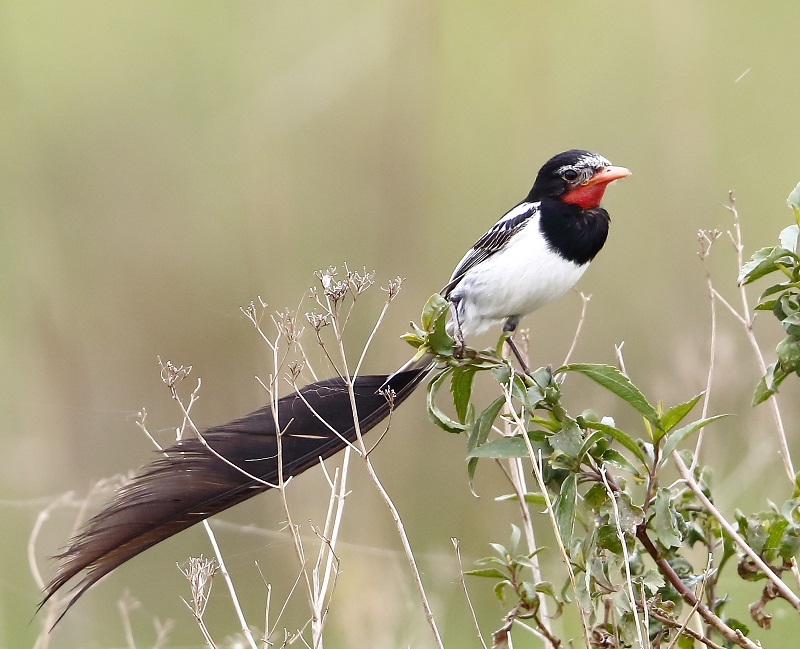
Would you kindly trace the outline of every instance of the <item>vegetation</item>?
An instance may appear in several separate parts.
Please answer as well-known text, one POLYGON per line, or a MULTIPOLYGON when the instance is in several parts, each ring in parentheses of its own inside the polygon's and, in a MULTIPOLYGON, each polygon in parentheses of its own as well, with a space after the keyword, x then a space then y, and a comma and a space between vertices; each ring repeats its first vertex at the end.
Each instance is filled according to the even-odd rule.
MULTIPOLYGON (((508 522, 509 540, 488 542, 493 552, 461 572, 461 583, 475 623, 477 643, 499 649, 514 646, 515 636, 538 638, 537 647, 758 647, 752 631, 771 628, 776 600, 782 599, 800 613, 800 599, 786 582, 800 583, 795 557, 800 549, 800 495, 775 394, 788 375, 800 372, 800 184, 788 199, 797 223, 782 231, 779 246, 761 249, 744 265, 738 214, 732 197, 728 208, 734 220, 729 236, 739 256, 742 309, 737 310, 708 283, 713 315, 720 304, 740 320, 765 373, 753 394, 753 404, 770 403, 788 482, 784 502, 765 502, 761 512, 720 512, 715 505, 714 467, 700 463, 704 429, 713 424, 720 435, 726 415, 707 412, 713 360, 709 372, 709 389, 670 407, 647 397, 627 374, 621 347, 617 349, 617 365, 568 362, 556 369, 545 367, 524 375, 503 357, 503 338, 496 348, 455 356, 453 342, 445 330, 448 304, 436 294, 425 304, 420 323, 404 338, 421 354, 434 353, 441 364, 428 384, 427 407, 431 420, 445 432, 465 436, 468 462, 465 483, 472 487, 476 473, 486 461, 500 465, 512 490, 498 499, 516 501, 518 517, 508 522), (578 375, 592 380, 642 417, 639 427, 620 428, 612 415, 587 408, 575 415, 563 404, 578 375), (769 366, 760 355, 744 285, 777 273, 781 281, 764 289, 755 310, 773 312, 787 333, 769 366), (720 581, 732 572, 752 585, 749 621, 727 615, 731 602, 720 581), (487 612, 473 610, 470 593, 488 580, 506 612, 487 637, 487 612), (541 546, 536 537, 546 525, 551 528, 554 547, 541 546), (489 377, 491 401, 485 406, 487 389, 476 390, 477 377, 489 377), (579 628, 558 624, 570 609, 580 622, 579 628), (555 553, 562 561, 544 570, 541 557, 555 553)), ((295 587, 305 592, 309 612, 305 627, 285 629, 271 601, 272 587, 267 585, 266 617, 261 628, 247 622, 210 525, 204 525, 216 556, 191 558, 182 570, 192 589, 187 604, 209 647, 223 646, 203 620, 215 574, 222 574, 234 605, 242 642, 249 646, 324 646, 324 628, 340 568, 336 546, 348 489, 348 471, 352 457, 361 460, 394 520, 435 646, 445 647, 399 512, 371 463, 370 454, 382 437, 367 445, 362 438, 346 449, 341 469, 327 473, 330 497, 325 523, 312 527, 318 542, 314 557, 286 498, 287 481, 278 484, 300 572, 295 587)), ((350 315, 361 294, 373 284, 373 274, 345 269, 320 271, 304 326, 295 312, 273 315, 274 335, 261 328, 267 311, 263 302, 242 309, 272 351, 275 372, 262 384, 272 400, 283 385, 296 389, 296 380, 312 363, 300 341, 306 324, 330 363, 344 376, 359 372, 366 348, 356 364, 349 363, 343 342, 350 315)), ((182 421, 178 434, 200 434, 190 415, 200 383, 185 404, 177 390, 192 368, 162 363, 162 378, 180 406, 182 421)), ((699 237, 703 261, 722 233, 704 230, 699 237)), ((385 304, 374 326, 378 328, 402 281, 387 282, 385 304)), ((167 646, 170 626, 160 624, 156 646, 167 646)), ((50 637, 43 631, 37 646, 46 647, 50 637)), ((456 556, 462 561, 458 539, 453 539, 456 556)), ((119 606, 125 620, 132 605, 119 606)), ((34 547, 43 516, 30 543, 34 547)), ((126 622, 131 647, 135 644, 126 622)))

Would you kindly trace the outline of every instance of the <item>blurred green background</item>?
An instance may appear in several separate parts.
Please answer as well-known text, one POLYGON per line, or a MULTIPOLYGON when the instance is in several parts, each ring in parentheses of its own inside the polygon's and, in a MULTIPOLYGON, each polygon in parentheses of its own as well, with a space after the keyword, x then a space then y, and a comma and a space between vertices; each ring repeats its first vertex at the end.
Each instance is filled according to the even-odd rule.
MULTIPOLYGON (((367 358, 366 371, 390 371, 411 352, 398 338, 475 238, 527 192, 542 161, 571 146, 594 149, 635 173, 605 196, 613 221, 610 241, 578 287, 592 296, 576 359, 613 363, 613 346, 623 341, 628 373, 651 398, 673 403, 705 389, 710 337, 705 268, 725 296, 735 302, 736 259, 729 243, 721 238, 706 268, 697 261, 697 229, 731 227, 726 192, 735 189, 748 253, 772 242, 791 218, 784 199, 800 178, 797 135, 800 6, 791 2, 470 2, 403 0, 316 2, 276 0, 269 2, 0 2, 0 382, 0 499, 4 531, 0 556, 0 647, 33 646, 42 622, 30 619, 40 595, 27 563, 28 539, 39 512, 67 491, 81 499, 99 479, 134 469, 153 456, 135 423, 137 411, 146 407, 150 427, 166 440, 180 416, 158 376, 156 356, 191 365, 204 382, 195 420, 209 426, 260 406, 265 395, 254 377, 269 373, 270 355, 238 308, 261 295, 273 309, 294 308, 314 281, 313 270, 344 262, 376 270, 379 284, 399 274, 407 280, 367 358)), ((508 537, 514 506, 491 501, 508 489, 494 466, 479 468, 478 500, 469 495, 464 468, 464 442, 427 423, 422 393, 400 411, 373 459, 406 524, 447 646, 477 647, 449 538, 460 537, 466 565, 508 537)), ((432 647, 389 515, 356 462, 342 535, 342 569, 326 633, 329 647, 432 647)), ((759 373, 741 327, 721 309, 711 411, 738 415, 708 430, 703 460, 713 465, 720 485, 719 503, 727 513, 789 496, 768 410, 747 406, 759 373)), ((201 530, 193 530, 131 562, 87 594, 49 638, 51 647, 119 647, 126 643, 117 603, 127 589, 142 605, 130 615, 139 647, 154 643, 153 617, 176 620, 169 647, 203 646, 200 634, 179 596, 189 592, 174 564, 211 549, 201 530)), ((251 622, 262 625, 265 590, 254 561, 274 586, 272 620, 298 573, 278 497, 270 493, 223 515, 216 528, 251 622)), ((582 304, 575 293, 529 318, 535 364, 559 364, 571 342, 582 304)), ((311 544, 310 520, 321 525, 327 499, 317 495, 324 483, 318 472, 295 481, 289 495, 311 544)), ((566 385, 568 404, 615 416, 619 425, 638 427, 637 417, 577 378, 566 385)), ((53 574, 47 559, 67 538, 77 510, 64 505, 45 522, 34 551, 42 571, 53 574)), ((213 636, 223 643, 237 627, 221 581, 207 613, 213 636)), ((470 581, 484 635, 499 626, 504 610, 491 596, 491 584, 470 581)), ((376 287, 365 299, 350 330, 350 350, 357 354, 384 297, 376 287)), ((788 606, 774 604, 776 633, 759 635, 771 647, 800 630, 788 606)), ((779 398, 797 449, 798 383, 789 380, 779 398)), ((303 625, 304 598, 296 593, 278 628, 303 625)), ((768 355, 779 338, 778 325, 764 317, 757 328, 768 355)), ((747 618, 746 604, 759 596, 752 587, 741 591, 733 614, 747 618)), ((578 634, 568 615, 560 629, 565 638, 578 634)), ((543 517, 537 526, 545 543, 550 538, 543 517)), ((521 634, 517 646, 540 646, 521 634)))

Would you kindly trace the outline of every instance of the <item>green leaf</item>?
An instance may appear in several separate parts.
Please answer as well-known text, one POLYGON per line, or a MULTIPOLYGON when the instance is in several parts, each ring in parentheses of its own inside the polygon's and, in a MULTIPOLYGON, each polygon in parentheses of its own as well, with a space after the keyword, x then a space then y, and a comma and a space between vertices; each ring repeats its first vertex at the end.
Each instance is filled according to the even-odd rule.
POLYGON ((507 562, 505 558, 501 558, 494 556, 487 556, 475 560, 475 565, 484 565, 482 566, 493 565, 499 566, 507 569, 507 562))
POLYGON ((651 594, 655 594, 660 589, 664 587, 666 582, 660 572, 654 569, 651 569, 644 573, 641 579, 642 584, 651 594))
POLYGON ((537 583, 535 587, 536 592, 548 595, 555 600, 557 600, 557 596, 552 583, 547 581, 543 581, 537 583))
POLYGON ((402 335, 401 334, 400 338, 415 348, 421 347, 424 343, 424 339, 414 333, 406 333, 402 335))
POLYGON ((557 370, 556 374, 566 372, 578 372, 590 378, 625 401, 643 415, 652 425, 661 430, 662 426, 659 415, 655 409, 647 400, 641 391, 633 385, 627 377, 615 367, 603 364, 584 364, 577 363, 565 365, 557 370))
POLYGON ((637 442, 626 433, 619 429, 601 422, 587 421, 583 421, 584 425, 588 428, 600 430, 613 439, 617 441, 634 454, 642 463, 647 468, 647 456, 637 442))
POLYGON ((797 370, 800 365, 800 339, 794 336, 787 336, 784 340, 779 343, 776 348, 776 354, 780 363, 781 367, 785 372, 790 373, 797 370))
POLYGON ((451 371, 446 368, 433 378, 428 385, 427 392, 427 412, 432 422, 447 432, 457 434, 464 432, 466 426, 446 415, 436 404, 436 396, 444 380, 451 371))
MULTIPOLYGON (((605 450, 600 457, 603 462, 616 467, 636 477, 641 477, 642 472, 628 460, 629 459, 614 449, 605 450)), ((645 472, 647 468, 645 465, 645 472)))
POLYGON ((469 437, 467 443, 468 459, 467 466, 468 482, 473 495, 477 495, 473 488, 473 483, 479 457, 471 455, 474 450, 485 443, 493 424, 505 402, 505 397, 498 397, 481 413, 471 427, 469 437))
POLYGON ((632 536, 635 534, 636 528, 644 519, 644 513, 641 508, 633 504, 629 495, 623 492, 616 492, 614 498, 614 504, 609 500, 601 507, 601 513, 607 515, 618 524, 623 533, 632 536), (616 512, 613 506, 616 505, 616 512))
POLYGON ((467 464, 467 468, 468 484, 471 492, 473 496, 478 497, 473 484, 479 458, 469 458, 467 464))
POLYGON ((618 530, 614 524, 605 523, 598 526, 597 535, 597 540, 598 546, 617 555, 622 554, 622 545, 619 538, 618 530))
MULTIPOLYGON (((546 499, 541 493, 535 492, 528 492, 523 495, 524 502, 539 505, 546 505, 546 499)), ((519 499, 516 493, 512 493, 495 497, 495 502, 518 501, 519 499)))
POLYGON ((453 369, 451 377, 451 382, 450 387, 457 415, 460 422, 466 423, 472 391, 473 381, 477 370, 471 366, 461 366, 453 369))
POLYGON ((490 543, 489 545, 493 548, 498 555, 504 559, 510 557, 510 553, 506 547, 500 544, 496 543, 490 543))
POLYGON ((765 544, 765 551, 772 550, 777 550, 780 546, 783 540, 783 534, 790 523, 785 519, 777 519, 769 525, 767 540, 765 544))
POLYGON ((512 553, 516 553, 517 548, 519 544, 521 537, 521 531, 519 527, 513 524, 511 524, 512 530, 510 547, 512 553))
POLYGON ((485 443, 493 425, 506 401, 504 396, 497 398, 483 410, 474 423, 471 430, 467 444, 467 450, 470 454, 476 449, 485 443))
POLYGON ((749 636, 750 632, 749 628, 746 624, 739 620, 735 618, 727 617, 724 622, 731 628, 736 631, 740 631, 744 636, 749 636))
POLYGON ((570 458, 578 458, 580 454, 583 443, 583 435, 581 430, 576 421, 568 417, 563 423, 562 430, 550 436, 549 439, 550 444, 555 450, 560 451, 570 458))
MULTIPOLYGON (((775 390, 768 388, 766 380, 766 374, 759 381, 755 389, 751 402, 751 406, 756 406, 765 401, 775 394, 775 390)), ((767 374, 771 373, 771 368, 774 369, 774 364, 767 368, 767 374)))
POLYGON ((795 312, 785 317, 781 323, 785 331, 790 335, 800 337, 800 312, 795 312))
MULTIPOLYGON (((800 234, 800 227, 797 225, 792 225, 783 229, 779 235, 780 245, 784 248, 797 254, 798 235, 800 234)), ((790 207, 794 208, 797 206, 789 203, 790 207)))
POLYGON ((533 552, 527 555, 520 555, 515 558, 515 562, 520 566, 529 568, 534 570, 537 568, 537 564, 533 561, 533 557, 538 554, 542 551, 546 549, 546 546, 540 546, 533 552))
POLYGON ((577 474, 571 473, 567 477, 562 484, 559 495, 554 505, 555 515, 558 531, 564 546, 568 548, 571 544, 575 518, 575 510, 577 499, 577 474))
POLYGON ((800 183, 798 183, 794 190, 790 193, 787 199, 787 204, 792 210, 796 221, 799 227, 800 225, 800 183))
POLYGON ((661 420, 664 431, 668 432, 684 418, 693 408, 704 394, 703 391, 690 400, 672 407, 661 415, 661 420))
POLYGON ((742 266, 737 282, 740 286, 748 284, 779 269, 776 262, 787 257, 797 258, 793 252, 780 246, 773 247, 765 247, 754 253, 750 261, 749 261, 742 266))
POLYGON ((752 403, 753 407, 765 401, 778 392, 778 387, 788 375, 782 369, 778 363, 772 363, 767 367, 766 372, 759 382, 754 392, 752 403))
POLYGON ((449 309, 449 302, 439 294, 434 294, 428 300, 423 308, 421 319, 422 329, 427 333, 431 333, 437 320, 443 315, 446 315, 449 309))
POLYGON ((512 437, 502 437, 491 440, 479 446, 468 453, 467 457, 472 458, 482 458, 505 459, 527 457, 529 453, 524 439, 521 436, 517 435, 512 437))
POLYGON ((464 575, 491 578, 504 580, 507 579, 508 575, 495 568, 489 568, 485 569, 478 569, 466 571, 465 570, 464 575))
POLYGON ((672 505, 670 489, 661 488, 657 491, 654 508, 655 514, 653 521, 654 530, 659 541, 667 548, 680 547, 682 543, 681 533, 678 529, 676 522, 676 518, 677 514, 672 505))
POLYGON ((608 501, 608 494, 603 484, 599 483, 596 483, 589 488, 583 497, 583 501, 587 507, 596 512, 608 501))
POLYGON ((506 587, 507 587, 513 590, 513 585, 508 579, 501 581, 496 584, 494 590, 495 595, 500 601, 504 601, 504 591, 506 587))
MULTIPOLYGON (((424 343, 433 353, 444 356, 452 356, 455 342, 446 330, 446 321, 450 306, 448 301, 438 294, 434 294, 429 299, 423 309, 421 317, 424 343)), ((413 337, 405 339, 411 344, 416 346, 413 337)))
POLYGON ((578 461, 579 463, 583 462, 584 457, 596 443, 605 439, 605 433, 599 430, 595 430, 585 438, 577 456, 578 461))
POLYGON ((698 420, 679 429, 667 435, 662 451, 662 457, 659 466, 663 465, 672 453, 682 441, 702 428, 711 423, 730 415, 724 414, 720 414, 698 420))

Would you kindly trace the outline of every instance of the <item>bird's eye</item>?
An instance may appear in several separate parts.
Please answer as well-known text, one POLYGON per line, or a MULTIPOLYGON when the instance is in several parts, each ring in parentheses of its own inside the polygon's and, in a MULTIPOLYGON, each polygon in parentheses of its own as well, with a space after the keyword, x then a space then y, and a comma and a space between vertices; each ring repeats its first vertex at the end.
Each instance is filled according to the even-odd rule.
POLYGON ((563 179, 569 182, 573 182, 579 178, 580 174, 575 168, 569 167, 564 169, 561 174, 563 179))

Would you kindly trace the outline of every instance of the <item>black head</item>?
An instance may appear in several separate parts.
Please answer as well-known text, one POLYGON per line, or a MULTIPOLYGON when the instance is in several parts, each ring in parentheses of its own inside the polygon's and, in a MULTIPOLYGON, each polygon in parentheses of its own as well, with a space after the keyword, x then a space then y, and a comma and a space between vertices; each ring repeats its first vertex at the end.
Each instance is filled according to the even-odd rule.
POLYGON ((582 209, 591 209, 599 205, 608 183, 628 175, 630 171, 622 167, 614 167, 609 160, 598 154, 584 150, 573 149, 558 154, 546 162, 539 171, 535 182, 526 200, 532 202, 552 197, 563 202, 579 205, 582 209))

